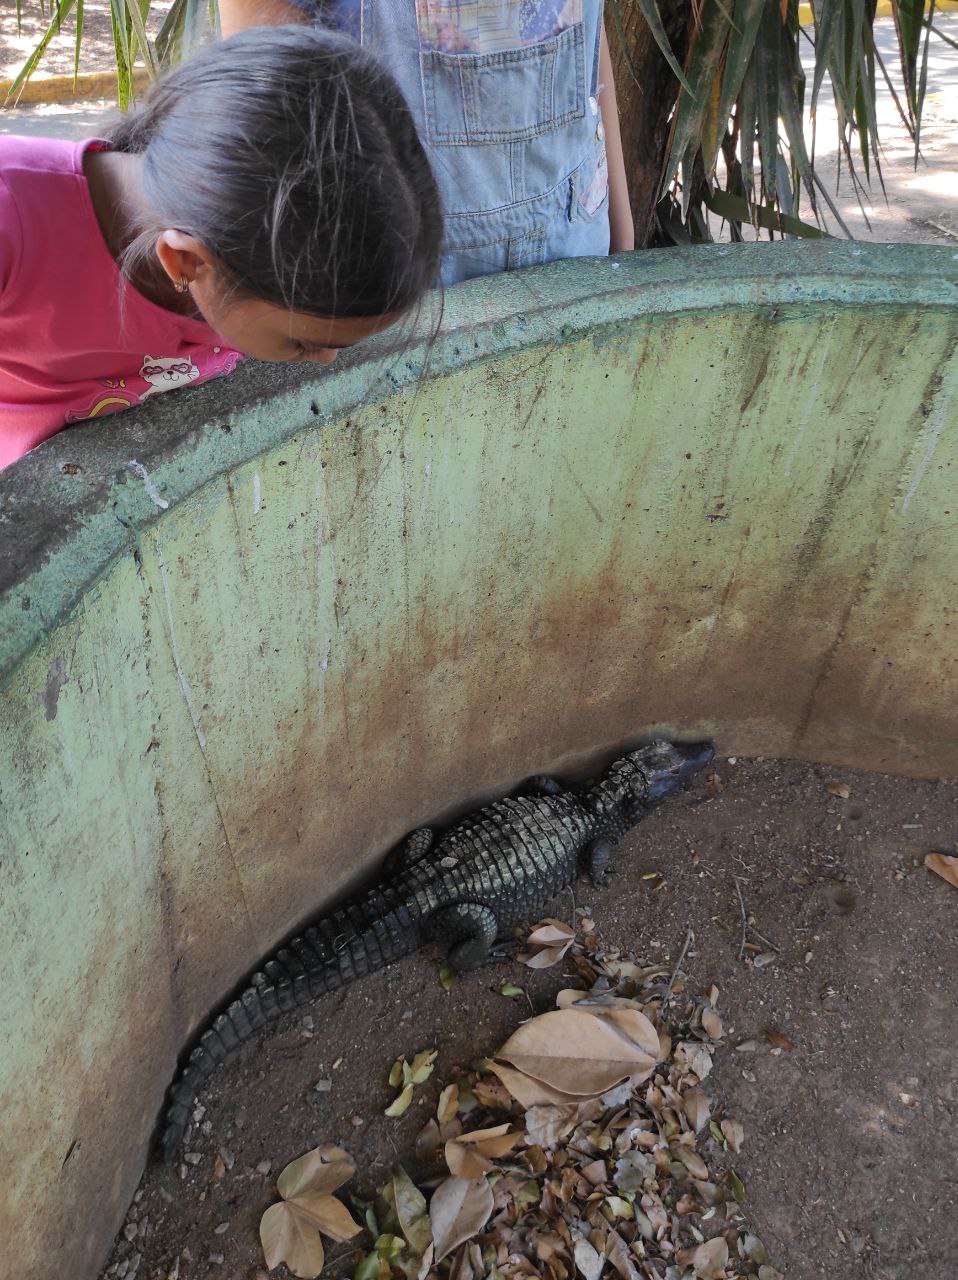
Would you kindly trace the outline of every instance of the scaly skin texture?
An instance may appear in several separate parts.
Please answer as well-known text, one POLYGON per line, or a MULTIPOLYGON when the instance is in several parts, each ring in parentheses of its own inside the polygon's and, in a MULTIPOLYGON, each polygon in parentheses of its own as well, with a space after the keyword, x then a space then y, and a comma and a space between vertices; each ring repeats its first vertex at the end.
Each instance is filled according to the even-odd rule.
POLYGON ((533 920, 559 890, 573 883, 583 859, 596 883, 606 880, 615 844, 650 808, 708 764, 713 754, 709 745, 682 746, 657 741, 614 761, 597 781, 585 787, 564 789, 549 778, 533 778, 517 796, 498 800, 463 818, 436 842, 430 828, 413 831, 387 858, 381 883, 365 893, 354 897, 298 935, 266 961, 245 990, 203 1032, 172 1092, 162 1142, 164 1158, 172 1161, 181 1144, 195 1098, 214 1069, 235 1047, 280 1015, 394 961, 430 942, 447 943, 449 962, 459 970, 475 968, 495 955, 494 943, 509 936, 514 925, 533 920))

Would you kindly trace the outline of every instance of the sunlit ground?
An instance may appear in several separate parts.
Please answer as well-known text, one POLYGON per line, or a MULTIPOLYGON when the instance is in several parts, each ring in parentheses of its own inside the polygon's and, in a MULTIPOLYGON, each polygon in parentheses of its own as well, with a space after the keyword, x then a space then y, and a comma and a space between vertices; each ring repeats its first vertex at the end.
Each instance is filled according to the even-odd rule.
MULTIPOLYGON (((814 153, 819 176, 846 227, 857 237, 882 241, 958 243, 958 50, 933 33, 929 54, 927 92, 921 130, 921 157, 915 170, 913 143, 901 121, 887 85, 880 78, 876 106, 882 149, 881 166, 885 190, 874 171, 859 205, 844 156, 839 157, 836 119, 826 79, 820 99, 814 136, 809 124, 806 144, 814 153)), ((114 111, 109 102, 83 102, 0 110, 0 133, 24 133, 78 138, 97 135, 114 111)), ((0 0, 0 76, 12 76, 40 33, 39 6, 23 3, 24 29, 17 37, 13 5, 0 0)), ((109 24, 109 0, 86 0, 82 71, 110 68, 113 55, 109 24)), ((900 97, 902 90, 893 21, 884 18, 875 23, 876 44, 900 97)), ((43 65, 46 73, 72 71, 74 27, 70 21, 53 45, 53 57, 43 65)), ((958 41, 958 12, 936 14, 935 26, 953 40, 958 41)), ((839 222, 819 194, 818 202, 827 231, 843 235, 839 222)), ((812 82, 813 60, 810 44, 803 42, 809 96, 812 82)), ((156 23, 168 6, 168 0, 153 0, 152 21, 156 23)), ((804 194, 799 213, 805 221, 814 221, 814 214, 804 194)), ((718 238, 728 239, 728 230, 714 217, 712 227, 718 238)), ((865 182, 856 140, 852 151, 861 179, 865 182)))
MULTIPOLYGON (((826 77, 820 98, 814 132, 810 124, 806 131, 807 147, 814 153, 818 174, 846 227, 858 238, 882 241, 958 243, 958 51, 933 33, 929 51, 927 89, 920 136, 921 153, 916 170, 914 141, 907 132, 884 79, 880 79, 875 106, 882 149, 880 160, 884 189, 874 169, 867 185, 856 138, 852 148, 856 169, 865 188, 860 205, 844 154, 839 154, 837 120, 826 77)), ((899 97, 903 100, 901 73, 892 19, 882 19, 875 23, 876 44, 899 97)), ((958 42, 958 13, 935 14, 935 27, 958 42)), ((843 235, 840 225, 819 192, 818 201, 825 229, 836 235, 843 235)), ((813 78, 813 54, 806 42, 804 57, 809 96, 813 78)), ((810 203, 804 193, 799 214, 805 221, 815 221, 810 203)), ((712 225, 717 232, 720 224, 715 218, 712 225)), ((728 239, 727 229, 723 228, 721 238, 728 239)))

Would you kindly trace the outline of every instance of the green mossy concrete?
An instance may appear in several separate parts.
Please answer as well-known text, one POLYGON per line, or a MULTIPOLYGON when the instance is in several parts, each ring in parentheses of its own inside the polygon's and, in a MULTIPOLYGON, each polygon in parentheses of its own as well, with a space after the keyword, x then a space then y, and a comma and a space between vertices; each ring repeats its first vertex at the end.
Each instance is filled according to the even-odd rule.
POLYGON ((173 394, 123 418, 64 433, 0 476, 0 964, 0 1094, 0 1148, 16 1171, 0 1219, 11 1275, 93 1277, 133 1191, 175 1059, 199 1021, 282 934, 366 872, 410 826, 491 794, 539 768, 575 768, 654 728, 716 736, 720 751, 798 756, 917 774, 958 774, 958 541, 956 416, 958 263, 949 249, 824 244, 705 249, 563 264, 452 290, 442 333, 428 353, 370 348, 331 370, 249 367, 222 383, 173 394))

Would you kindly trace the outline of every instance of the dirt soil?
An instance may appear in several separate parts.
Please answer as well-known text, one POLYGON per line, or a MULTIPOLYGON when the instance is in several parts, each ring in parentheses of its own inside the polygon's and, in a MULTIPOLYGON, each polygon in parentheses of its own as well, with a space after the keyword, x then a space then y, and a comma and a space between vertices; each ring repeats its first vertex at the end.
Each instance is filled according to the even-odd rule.
MULTIPOLYGON (((913 781, 793 763, 738 760, 717 765, 723 790, 711 795, 702 781, 646 820, 619 849, 617 879, 601 892, 582 881, 556 902, 552 913, 572 922, 574 906, 590 908, 603 941, 655 962, 674 964, 690 927, 695 933, 683 967, 695 992, 716 983, 726 1035, 704 1088, 744 1124, 746 1138, 735 1165, 746 1186, 745 1211, 776 1265, 792 1280, 940 1280, 954 1275, 958 1250, 958 892, 922 865, 926 851, 958 852, 958 783, 913 781), (751 922, 778 958, 762 968, 743 958, 738 881, 751 922), (763 1034, 770 1027, 794 1042, 793 1050, 774 1049, 763 1034), (851 790, 847 800, 825 791, 837 775, 851 790)), ((439 954, 432 948, 282 1020, 222 1067, 201 1101, 206 1110, 178 1167, 149 1166, 103 1275, 157 1279, 251 1280, 264 1274, 257 1227, 284 1164, 324 1141, 346 1145, 357 1163, 356 1192, 371 1192, 400 1160, 415 1178, 414 1140, 452 1067, 495 1051, 531 1008, 526 1000, 498 994, 507 979, 525 987, 536 1013, 552 1007, 564 966, 534 973, 512 960, 460 978, 448 993, 438 983, 439 954), (435 1074, 405 1117, 389 1120, 382 1112, 396 1094, 386 1080, 394 1058, 433 1046, 440 1050, 435 1074), (218 1154, 227 1171, 213 1178, 218 1154)), ((351 1275, 352 1245, 329 1245, 327 1274, 351 1275)))

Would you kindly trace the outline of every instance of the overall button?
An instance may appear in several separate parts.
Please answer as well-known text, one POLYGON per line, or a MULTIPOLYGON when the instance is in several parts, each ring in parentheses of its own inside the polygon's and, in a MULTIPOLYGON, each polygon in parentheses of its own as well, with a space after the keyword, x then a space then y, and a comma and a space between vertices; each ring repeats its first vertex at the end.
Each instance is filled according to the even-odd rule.
POLYGON ((589 100, 589 105, 591 112, 594 117, 599 114, 599 108, 597 99, 594 95, 590 95, 589 100))

